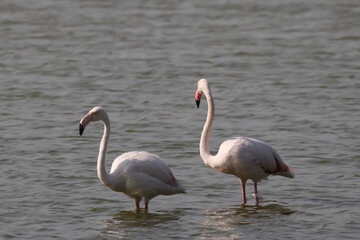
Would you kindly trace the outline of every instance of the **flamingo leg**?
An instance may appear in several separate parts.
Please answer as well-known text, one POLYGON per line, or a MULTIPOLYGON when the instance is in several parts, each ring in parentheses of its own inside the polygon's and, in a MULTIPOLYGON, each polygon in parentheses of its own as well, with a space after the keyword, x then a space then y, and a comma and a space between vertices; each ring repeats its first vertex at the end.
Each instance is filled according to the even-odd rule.
POLYGON ((144 201, 145 205, 145 210, 148 210, 148 206, 149 200, 146 200, 144 201))
POLYGON ((134 202, 136 209, 137 209, 141 208, 139 206, 140 200, 136 199, 135 198, 134 202))
POLYGON ((258 183, 254 182, 254 196, 256 204, 257 206, 259 202, 259 200, 257 196, 257 184, 258 183))
POLYGON ((246 201, 246 197, 245 184, 246 182, 243 183, 241 180, 242 194, 243 203, 245 206, 247 199, 246 201))

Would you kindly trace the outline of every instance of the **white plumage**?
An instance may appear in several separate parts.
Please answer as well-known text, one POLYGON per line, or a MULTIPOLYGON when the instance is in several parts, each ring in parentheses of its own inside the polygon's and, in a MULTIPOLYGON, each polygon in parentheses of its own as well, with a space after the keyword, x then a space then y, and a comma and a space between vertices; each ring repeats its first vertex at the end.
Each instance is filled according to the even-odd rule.
POLYGON ((181 185, 174 176, 172 172, 165 162, 164 162, 156 155, 146 152, 128 152, 121 155, 114 160, 109 174, 106 170, 105 163, 107 147, 110 134, 110 120, 105 110, 100 107, 95 107, 81 119, 79 127, 80 134, 81 136, 87 124, 93 121, 104 121, 104 133, 100 145, 97 167, 98 177, 104 185, 117 192, 122 192, 131 198, 133 198, 136 207, 138 210, 140 201, 143 200, 145 204, 145 208, 147 211, 149 201, 153 198, 159 195, 169 195, 181 193, 185 193, 185 189, 181 185))
POLYGON ((259 140, 249 138, 239 137, 232 138, 225 141, 221 144, 218 153, 214 156, 210 155, 209 146, 210 133, 214 117, 214 104, 208 82, 205 78, 198 81, 198 87, 195 96, 197 107, 199 107, 202 94, 204 94, 207 100, 208 108, 207 118, 202 133, 200 143, 200 154, 205 164, 223 173, 236 175, 240 179, 242 187, 242 191, 243 203, 246 203, 245 185, 247 180, 250 179, 254 182, 254 194, 256 203, 258 203, 257 190, 257 182, 263 179, 270 175, 280 175, 285 177, 294 178, 294 174, 291 168, 284 163, 278 153, 269 145, 259 140))

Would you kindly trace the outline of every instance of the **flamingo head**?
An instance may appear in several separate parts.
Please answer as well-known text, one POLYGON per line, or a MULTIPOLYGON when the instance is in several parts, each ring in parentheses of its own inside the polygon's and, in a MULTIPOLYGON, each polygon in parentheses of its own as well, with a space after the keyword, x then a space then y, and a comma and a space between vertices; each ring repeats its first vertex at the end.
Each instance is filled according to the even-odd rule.
POLYGON ((101 107, 95 107, 91 110, 80 120, 79 129, 80 137, 83 133, 83 132, 88 124, 91 122, 102 120, 103 120, 106 115, 106 114, 105 110, 101 107))
POLYGON ((209 89, 208 81, 205 79, 200 79, 197 84, 198 87, 197 88, 195 95, 195 100, 197 107, 198 108, 199 108, 201 99, 201 97, 204 92, 205 91, 209 89))

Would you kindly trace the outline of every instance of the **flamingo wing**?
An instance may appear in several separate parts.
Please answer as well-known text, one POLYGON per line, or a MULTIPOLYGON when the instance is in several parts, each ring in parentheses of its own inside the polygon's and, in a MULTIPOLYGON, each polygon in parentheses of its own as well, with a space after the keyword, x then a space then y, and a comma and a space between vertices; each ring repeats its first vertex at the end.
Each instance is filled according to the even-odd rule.
POLYGON ((247 179, 251 179, 258 181, 266 178, 269 174, 276 175, 280 175, 292 178, 294 177, 292 170, 284 163, 278 153, 269 145, 259 140, 250 138, 237 137, 229 139, 223 143, 220 147, 218 155, 220 156, 214 165, 216 169, 224 173, 233 174, 244 180, 247 179))
POLYGON ((154 188, 158 188, 162 186, 165 189, 169 187, 176 187, 183 188, 176 179, 167 164, 161 160, 158 156, 147 152, 129 152, 123 154, 115 160, 113 164, 110 172, 113 173, 119 172, 120 170, 121 174, 115 174, 120 175, 124 177, 127 182, 128 186, 130 182, 134 185, 143 185, 143 189, 147 188, 149 189, 154 188), (146 187, 144 186, 150 184, 150 185, 146 187))
POLYGON ((146 155, 146 159, 138 158, 136 162, 135 163, 137 167, 138 171, 139 171, 152 177, 162 182, 171 186, 178 186, 178 183, 172 172, 165 162, 164 162, 156 155, 148 153, 143 152, 141 153, 146 155))
POLYGON ((250 151, 255 160, 264 171, 265 173, 275 175, 281 175, 286 177, 295 178, 291 168, 286 165, 281 158, 274 148, 273 148, 268 144, 262 141, 255 139, 248 138, 244 138, 249 144, 248 151, 250 151))

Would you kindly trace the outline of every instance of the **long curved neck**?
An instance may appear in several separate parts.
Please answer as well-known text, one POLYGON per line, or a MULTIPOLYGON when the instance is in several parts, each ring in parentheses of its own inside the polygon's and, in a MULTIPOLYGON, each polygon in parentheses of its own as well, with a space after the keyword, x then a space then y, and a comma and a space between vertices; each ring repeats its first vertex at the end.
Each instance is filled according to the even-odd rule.
POLYGON ((110 175, 106 170, 106 166, 105 162, 107 149, 108 142, 110 135, 110 121, 108 116, 106 115, 103 120, 104 124, 104 132, 100 144, 99 152, 97 164, 97 170, 98 176, 101 181, 104 185, 109 186, 111 185, 110 176, 110 175))
POLYGON ((206 165, 211 166, 213 156, 210 154, 209 147, 210 133, 214 118, 214 104, 210 90, 209 88, 208 90, 203 92, 207 100, 208 107, 207 118, 202 131, 200 143, 200 155, 206 165))

